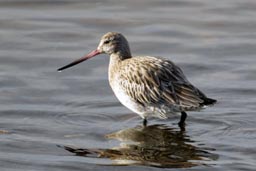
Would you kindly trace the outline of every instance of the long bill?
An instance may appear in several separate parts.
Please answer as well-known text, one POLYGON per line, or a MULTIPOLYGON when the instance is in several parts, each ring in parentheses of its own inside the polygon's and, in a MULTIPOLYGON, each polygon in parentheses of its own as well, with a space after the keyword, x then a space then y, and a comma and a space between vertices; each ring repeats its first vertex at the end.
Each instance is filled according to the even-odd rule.
POLYGON ((65 69, 69 68, 82 62, 95 56, 101 54, 101 53, 100 51, 96 49, 96 50, 93 51, 79 59, 76 60, 69 64, 62 67, 57 70, 57 71, 61 71, 65 69))

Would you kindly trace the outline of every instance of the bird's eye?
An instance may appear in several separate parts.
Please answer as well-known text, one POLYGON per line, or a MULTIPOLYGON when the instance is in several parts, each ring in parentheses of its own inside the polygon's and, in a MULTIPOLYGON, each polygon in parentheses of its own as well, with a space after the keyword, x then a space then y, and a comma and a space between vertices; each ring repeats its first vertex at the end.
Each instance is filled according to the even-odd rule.
POLYGON ((110 40, 106 40, 105 42, 104 40, 104 44, 106 44, 110 43, 110 40))

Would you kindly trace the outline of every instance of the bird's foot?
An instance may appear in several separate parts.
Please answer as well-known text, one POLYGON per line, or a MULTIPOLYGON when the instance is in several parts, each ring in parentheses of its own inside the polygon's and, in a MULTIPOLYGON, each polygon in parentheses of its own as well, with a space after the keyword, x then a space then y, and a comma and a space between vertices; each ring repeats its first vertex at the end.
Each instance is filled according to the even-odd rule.
POLYGON ((143 126, 146 127, 147 125, 147 119, 143 119, 143 126))
POLYGON ((181 117, 179 123, 178 124, 181 130, 184 131, 185 131, 185 121, 187 117, 187 116, 186 112, 182 111, 181 113, 181 117))
POLYGON ((185 124, 186 126, 185 122, 179 122, 178 124, 181 130, 181 131, 185 131, 186 129, 185 128, 185 124))

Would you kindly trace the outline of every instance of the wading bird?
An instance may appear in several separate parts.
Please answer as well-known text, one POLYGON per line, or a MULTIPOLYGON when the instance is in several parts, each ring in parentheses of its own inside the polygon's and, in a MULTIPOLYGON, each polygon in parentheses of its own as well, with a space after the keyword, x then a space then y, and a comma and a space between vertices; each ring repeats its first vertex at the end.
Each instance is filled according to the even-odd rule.
POLYGON ((183 127, 187 116, 186 111, 193 111, 198 110, 206 106, 216 103, 216 100, 209 98, 197 88, 190 83, 185 76, 180 68, 171 61, 164 58, 149 56, 139 56, 133 57, 131 54, 128 42, 122 34, 114 32, 107 32, 101 39, 97 49, 91 52, 85 56, 57 70, 60 71, 73 66, 95 56, 103 53, 109 55, 110 59, 108 73, 109 81, 110 85, 116 96, 122 104, 143 118, 143 124, 146 125, 148 117, 156 117, 165 119, 174 113, 181 112, 181 117, 179 123, 179 127, 183 127))

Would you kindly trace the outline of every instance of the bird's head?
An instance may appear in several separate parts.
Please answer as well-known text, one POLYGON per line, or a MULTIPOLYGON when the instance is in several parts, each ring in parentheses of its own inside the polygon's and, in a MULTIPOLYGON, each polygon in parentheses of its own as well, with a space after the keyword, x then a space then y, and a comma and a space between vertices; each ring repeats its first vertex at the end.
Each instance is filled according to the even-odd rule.
POLYGON ((61 71, 68 68, 80 63, 88 59, 103 53, 110 55, 114 54, 118 55, 121 59, 125 59, 131 57, 130 50, 128 42, 124 36, 120 33, 114 32, 109 32, 102 36, 102 37, 98 46, 96 50, 94 50, 80 59, 76 60, 69 64, 65 66, 58 69, 58 71, 61 71))

